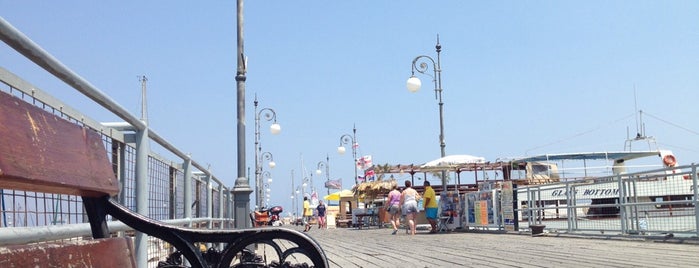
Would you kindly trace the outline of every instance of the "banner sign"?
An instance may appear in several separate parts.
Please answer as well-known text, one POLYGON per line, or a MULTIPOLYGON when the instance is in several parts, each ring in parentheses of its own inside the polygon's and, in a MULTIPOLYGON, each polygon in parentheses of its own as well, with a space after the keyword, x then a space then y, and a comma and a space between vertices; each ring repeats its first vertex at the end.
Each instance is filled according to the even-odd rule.
POLYGON ((325 188, 330 189, 342 189, 342 184, 341 179, 338 179, 334 180, 330 180, 325 182, 325 188))

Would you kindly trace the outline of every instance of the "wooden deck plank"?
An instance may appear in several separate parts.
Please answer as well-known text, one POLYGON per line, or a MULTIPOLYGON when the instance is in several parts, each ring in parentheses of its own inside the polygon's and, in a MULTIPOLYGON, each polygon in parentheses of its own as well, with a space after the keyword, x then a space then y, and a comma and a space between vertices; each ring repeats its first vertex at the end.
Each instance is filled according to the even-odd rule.
POLYGON ((420 231, 414 236, 407 235, 402 229, 395 235, 391 235, 392 228, 374 229, 339 228, 323 230, 313 229, 307 233, 322 245, 332 267, 517 267, 694 267, 699 261, 699 241, 678 244, 643 241, 633 241, 629 239, 586 239, 570 237, 533 237, 529 235, 485 233, 477 232, 459 232, 429 234, 425 231, 420 231))

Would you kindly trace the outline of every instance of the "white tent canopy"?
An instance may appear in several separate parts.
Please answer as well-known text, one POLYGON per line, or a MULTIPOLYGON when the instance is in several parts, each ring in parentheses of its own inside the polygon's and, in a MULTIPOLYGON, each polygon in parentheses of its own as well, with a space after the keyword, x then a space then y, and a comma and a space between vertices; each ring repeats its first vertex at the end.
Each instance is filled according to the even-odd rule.
POLYGON ((435 160, 430 161, 420 166, 420 170, 431 171, 445 171, 452 170, 459 167, 459 166, 471 164, 485 163, 485 158, 469 155, 449 155, 435 160))

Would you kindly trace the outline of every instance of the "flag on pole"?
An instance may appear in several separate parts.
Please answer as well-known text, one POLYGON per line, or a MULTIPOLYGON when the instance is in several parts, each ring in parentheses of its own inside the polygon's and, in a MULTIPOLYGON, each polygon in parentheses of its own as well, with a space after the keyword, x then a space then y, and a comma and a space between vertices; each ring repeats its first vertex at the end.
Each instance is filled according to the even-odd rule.
POLYGON ((374 181, 375 179, 375 172, 373 168, 371 168, 365 171, 365 178, 369 181, 374 181))
POLYGON ((372 156, 370 155, 365 155, 367 156, 360 157, 357 161, 357 168, 361 169, 365 169, 369 168, 373 166, 372 160, 372 156))
POLYGON ((325 182, 325 188, 330 189, 342 189, 342 184, 341 179, 338 179, 334 180, 330 180, 325 182))
POLYGON ((311 205, 316 206, 318 205, 319 201, 317 192, 313 191, 311 194, 311 202, 310 200, 311 205))

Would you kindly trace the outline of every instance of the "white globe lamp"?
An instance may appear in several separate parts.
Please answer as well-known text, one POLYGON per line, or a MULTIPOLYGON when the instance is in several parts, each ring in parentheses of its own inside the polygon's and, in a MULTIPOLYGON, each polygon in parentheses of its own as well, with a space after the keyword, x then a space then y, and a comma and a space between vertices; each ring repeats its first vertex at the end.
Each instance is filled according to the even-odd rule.
POLYGON ((280 133, 281 131, 281 126, 277 123, 275 123, 270 126, 270 132, 275 135, 280 133))
POLYGON ((421 87, 421 83, 420 79, 414 76, 411 76, 407 81, 406 85, 408 90, 413 93, 417 92, 421 87))

